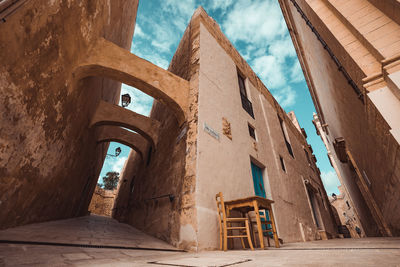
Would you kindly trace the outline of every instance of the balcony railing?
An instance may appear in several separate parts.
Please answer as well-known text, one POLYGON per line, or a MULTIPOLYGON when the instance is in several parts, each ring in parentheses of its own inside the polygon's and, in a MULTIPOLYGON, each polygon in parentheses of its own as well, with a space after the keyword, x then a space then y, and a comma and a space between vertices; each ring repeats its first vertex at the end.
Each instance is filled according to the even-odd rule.
POLYGON ((241 96, 241 101, 243 109, 254 119, 254 114, 253 112, 252 103, 248 100, 246 96, 242 94, 240 94, 241 96))

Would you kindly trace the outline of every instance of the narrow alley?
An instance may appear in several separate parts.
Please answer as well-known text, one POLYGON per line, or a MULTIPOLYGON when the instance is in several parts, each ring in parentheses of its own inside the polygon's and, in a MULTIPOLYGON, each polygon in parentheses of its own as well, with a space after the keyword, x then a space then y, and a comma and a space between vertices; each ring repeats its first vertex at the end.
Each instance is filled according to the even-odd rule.
POLYGON ((0 231, 0 266, 115 266, 317 266, 322 262, 326 262, 325 266, 400 266, 400 238, 333 239, 326 241, 318 241, 283 244, 279 249, 271 248, 253 251, 247 250, 238 250, 225 252, 219 251, 205 251, 198 253, 185 252, 155 238, 145 234, 126 224, 118 223, 113 219, 106 217, 92 215, 83 217, 28 225, 0 231))

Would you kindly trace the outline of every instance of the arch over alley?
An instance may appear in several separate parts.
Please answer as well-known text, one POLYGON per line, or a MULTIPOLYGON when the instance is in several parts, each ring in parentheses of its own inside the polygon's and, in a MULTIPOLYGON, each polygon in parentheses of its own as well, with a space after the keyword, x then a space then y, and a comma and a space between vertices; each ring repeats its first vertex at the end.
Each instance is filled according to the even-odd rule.
POLYGON ((101 100, 99 103, 93 116, 89 127, 104 125, 120 126, 137 132, 150 142, 151 145, 155 148, 158 141, 158 134, 160 126, 159 122, 155 120, 126 109, 116 105, 111 104, 101 100))
POLYGON ((118 142, 122 144, 126 145, 130 147, 134 150, 140 155, 143 160, 146 154, 145 152, 147 147, 147 140, 139 134, 129 131, 120 127, 114 126, 104 125, 106 126, 100 126, 99 133, 97 140, 98 143, 107 142, 118 142))
POLYGON ((136 88, 151 96, 172 109, 180 126, 185 122, 188 104, 189 82, 139 57, 103 38, 100 38, 89 52, 89 56, 82 61, 75 70, 74 74, 77 79, 80 79, 91 76, 100 76, 109 78, 119 81, 136 88))

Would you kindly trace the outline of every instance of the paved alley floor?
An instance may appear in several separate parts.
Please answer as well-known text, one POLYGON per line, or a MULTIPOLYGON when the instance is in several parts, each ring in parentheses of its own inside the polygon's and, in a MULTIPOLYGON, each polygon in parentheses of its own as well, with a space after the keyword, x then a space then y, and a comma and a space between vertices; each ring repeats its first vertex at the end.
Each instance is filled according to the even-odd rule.
POLYGON ((197 253, 181 252, 170 245, 153 237, 147 235, 128 225, 119 223, 111 218, 97 216, 89 216, 77 218, 30 225, 0 231, 0 240, 9 240, 0 242, 0 266, 64 266, 68 265, 77 266, 385 266, 400 266, 400 238, 332 239, 334 240, 284 244, 280 249, 270 248, 266 250, 231 250, 227 252, 215 251, 209 251, 197 253))

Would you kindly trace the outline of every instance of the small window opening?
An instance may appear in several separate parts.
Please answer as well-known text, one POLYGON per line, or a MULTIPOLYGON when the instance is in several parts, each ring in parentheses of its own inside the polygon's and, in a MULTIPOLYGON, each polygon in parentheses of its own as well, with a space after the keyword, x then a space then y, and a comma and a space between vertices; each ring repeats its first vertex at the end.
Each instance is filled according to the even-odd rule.
POLYGON ((308 163, 311 165, 311 162, 308 151, 305 149, 304 150, 308 163))
POLYGON ((256 140, 256 136, 254 127, 249 124, 248 125, 249 135, 255 140, 256 140))
POLYGON ((247 93, 245 85, 245 79, 238 71, 238 80, 239 84, 240 94, 247 98, 247 93))
POLYGON ((282 156, 278 156, 280 157, 280 159, 282 170, 286 172, 286 169, 283 157, 282 156))
POLYGON ((278 116, 278 117, 280 125, 283 135, 286 146, 290 155, 294 158, 293 150, 292 149, 291 145, 289 141, 289 138, 287 133, 286 128, 283 121, 279 115, 278 116))
POLYGON ((247 96, 247 93, 245 85, 245 77, 237 70, 238 77, 238 81, 240 92, 241 101, 243 109, 254 119, 254 115, 253 111, 252 104, 249 100, 247 96))
POLYGON ((346 204, 349 210, 351 208, 348 201, 346 201, 346 204))

